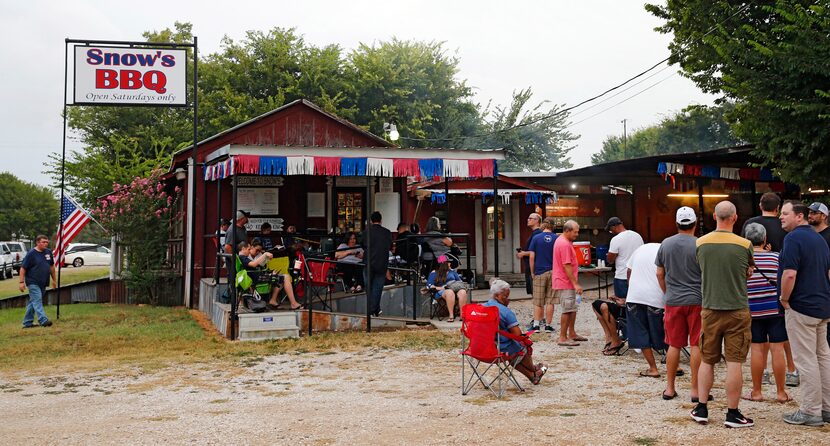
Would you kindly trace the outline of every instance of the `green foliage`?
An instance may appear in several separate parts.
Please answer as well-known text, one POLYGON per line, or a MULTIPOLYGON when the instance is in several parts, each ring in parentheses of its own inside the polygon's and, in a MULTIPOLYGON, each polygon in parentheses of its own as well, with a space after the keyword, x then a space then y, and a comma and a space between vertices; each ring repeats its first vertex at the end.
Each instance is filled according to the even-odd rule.
POLYGON ((168 235, 171 221, 177 215, 175 202, 178 196, 178 187, 170 194, 164 190, 164 184, 161 180, 163 171, 156 169, 146 178, 137 177, 127 185, 115 184, 113 192, 102 199, 94 213, 102 225, 119 239, 119 243, 127 246, 126 263, 124 270, 127 285, 135 294, 138 300, 154 304, 158 303, 160 286, 170 265, 166 261, 174 262, 179 259, 166 259, 168 235))
POLYGON ((591 156, 593 164, 652 155, 701 151, 737 145, 742 142, 735 136, 725 116, 734 111, 734 104, 728 102, 714 106, 689 106, 679 113, 663 119, 659 124, 636 130, 627 136, 625 142, 622 136, 614 135, 607 137, 600 152, 591 156))
POLYGON ((680 64, 684 73, 706 92, 721 94, 723 98, 736 101, 735 111, 728 116, 737 136, 756 144, 755 154, 767 165, 772 165, 783 179, 804 184, 826 184, 830 179, 830 96, 828 92, 830 79, 830 1, 766 0, 746 2, 700 0, 690 1, 669 0, 665 6, 647 5, 648 10, 666 22, 658 32, 673 33, 671 62, 680 64))
POLYGON ((58 202, 51 189, 20 180, 13 174, 3 171, 0 175, 0 240, 11 240, 13 234, 19 238, 28 238, 33 241, 38 234, 53 235, 57 228, 59 216, 58 211, 58 202))
POLYGON ((457 80, 459 59, 446 55, 442 42, 401 41, 393 38, 391 42, 383 42, 371 46, 364 44, 349 54, 347 64, 347 74, 353 93, 348 103, 353 104, 355 122, 376 134, 383 134, 383 122, 394 122, 402 136, 402 144, 420 147, 433 146, 445 147, 459 142, 453 139, 473 133, 477 128, 479 118, 476 106, 470 102, 472 92, 465 82, 457 80), (415 141, 407 138, 439 138, 435 141, 415 141))
POLYGON ((485 110, 486 119, 484 133, 489 135, 482 138, 470 138, 466 145, 473 147, 488 148, 504 148, 506 152, 506 160, 499 162, 499 171, 547 171, 558 168, 568 168, 572 165, 567 155, 574 147, 569 144, 579 138, 566 130, 568 123, 569 113, 562 113, 547 119, 539 119, 544 116, 556 114, 561 107, 554 105, 547 110, 542 110, 546 100, 531 108, 527 107, 532 95, 532 89, 513 91, 513 99, 508 107, 496 107, 491 114, 489 108, 485 110))

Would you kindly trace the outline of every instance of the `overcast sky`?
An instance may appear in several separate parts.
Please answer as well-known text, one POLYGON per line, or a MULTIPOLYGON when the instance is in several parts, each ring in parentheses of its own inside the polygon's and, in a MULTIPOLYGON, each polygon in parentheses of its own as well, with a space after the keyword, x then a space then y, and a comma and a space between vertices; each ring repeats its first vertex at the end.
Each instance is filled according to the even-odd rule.
MULTIPOLYGON (((361 42, 370 43, 393 38, 442 41, 460 60, 460 76, 474 88, 477 103, 507 104, 513 91, 532 86, 535 104, 543 100, 571 105, 608 89, 668 56, 667 44, 670 38, 652 31, 660 22, 643 9, 643 2, 635 0, 465 1, 318 1, 161 1, 125 2, 82 0, 63 1, 1 0, 0 28, 4 44, 0 46, 3 67, 0 88, 4 104, 0 111, 2 168, 27 181, 48 185, 48 178, 42 172, 49 153, 61 150, 64 64, 64 39, 141 40, 141 32, 172 27, 175 21, 191 22, 198 37, 200 56, 217 51, 223 35, 240 41, 247 30, 268 30, 275 27, 296 27, 308 42, 318 45, 336 43, 349 51, 361 42)), ((570 158, 576 167, 590 164, 590 155, 599 151, 603 140, 610 134, 622 134, 622 120, 626 118, 629 131, 649 125, 690 104, 709 104, 713 101, 670 67, 623 93, 587 110, 588 104, 573 113, 571 131, 581 136, 570 158)), ((81 147, 76 141, 67 140, 68 149, 81 147)))

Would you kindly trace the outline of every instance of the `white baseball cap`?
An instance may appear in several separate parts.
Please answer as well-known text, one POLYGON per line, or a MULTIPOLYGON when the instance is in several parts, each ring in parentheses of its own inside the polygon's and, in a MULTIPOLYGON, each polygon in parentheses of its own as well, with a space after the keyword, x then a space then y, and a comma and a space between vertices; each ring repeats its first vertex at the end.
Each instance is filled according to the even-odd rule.
POLYGON ((685 206, 678 208, 676 215, 676 223, 681 224, 688 224, 697 221, 695 212, 692 208, 685 206))
POLYGON ((826 216, 830 215, 830 211, 829 211, 827 206, 823 203, 817 202, 813 202, 815 203, 810 204, 809 209, 810 211, 815 212, 819 212, 825 215, 826 216))

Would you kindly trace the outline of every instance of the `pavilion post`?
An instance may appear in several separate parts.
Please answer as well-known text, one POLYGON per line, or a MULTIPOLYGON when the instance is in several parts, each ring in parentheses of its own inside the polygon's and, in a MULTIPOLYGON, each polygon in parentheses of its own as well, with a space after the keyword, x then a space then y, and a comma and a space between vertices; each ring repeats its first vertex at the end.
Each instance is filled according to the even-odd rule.
POLYGON ((704 196, 703 198, 704 193, 703 180, 698 178, 697 182, 698 186, 698 200, 700 220, 699 229, 699 235, 706 235, 705 226, 705 221, 704 196))
POLYGON ((451 232, 449 227, 450 219, 450 214, 449 191, 449 177, 445 177, 444 185, 445 201, 446 222, 445 229, 447 232, 451 232))
POLYGON ((494 193, 493 194, 493 204, 494 210, 493 214, 494 254, 494 277, 499 277, 499 264, 498 231, 499 212, 498 201, 498 187, 497 178, 498 176, 496 160, 493 160, 494 165, 493 186, 494 193))
MULTIPOLYGON (((235 340, 235 333, 237 313, 238 294, 237 296, 235 279, 236 275, 235 246, 232 246, 231 254, 227 261, 228 278, 227 283, 231 293, 231 308, 229 328, 230 330, 230 340, 235 340)), ((235 173, 232 177, 232 208, 231 212, 232 220, 232 225, 228 229, 235 231, 237 207, 238 206, 237 193, 238 176, 235 173)), ((234 238, 234 245, 239 244, 234 238)))

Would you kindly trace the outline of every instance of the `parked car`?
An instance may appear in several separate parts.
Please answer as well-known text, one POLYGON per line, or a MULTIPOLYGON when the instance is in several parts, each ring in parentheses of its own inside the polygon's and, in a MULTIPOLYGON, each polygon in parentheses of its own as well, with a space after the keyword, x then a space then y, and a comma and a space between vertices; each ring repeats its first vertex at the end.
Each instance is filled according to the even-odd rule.
POLYGON ((14 271, 19 273, 19 270, 23 260, 26 255, 28 250, 24 242, 20 241, 7 241, 5 242, 0 242, 5 244, 9 247, 11 251, 14 256, 14 261, 15 263, 13 267, 14 271))
POLYGON ((71 265, 75 267, 80 267, 86 265, 110 265, 111 261, 111 253, 109 248, 97 244, 81 243, 69 245, 63 261, 63 265, 71 265))
POLYGON ((0 242, 0 280, 4 280, 10 278, 14 275, 15 266, 16 264, 19 269, 20 261, 16 261, 16 257, 9 246, 9 245, 4 242, 0 242))

